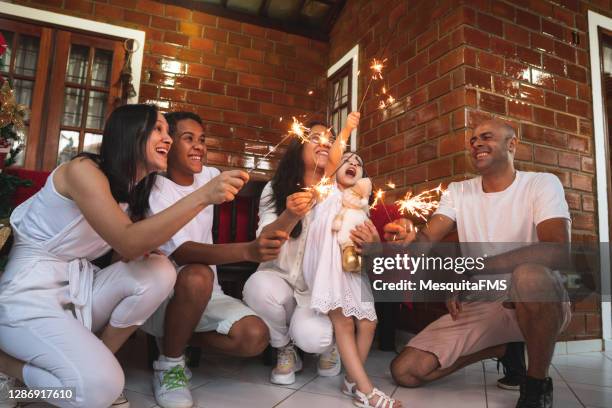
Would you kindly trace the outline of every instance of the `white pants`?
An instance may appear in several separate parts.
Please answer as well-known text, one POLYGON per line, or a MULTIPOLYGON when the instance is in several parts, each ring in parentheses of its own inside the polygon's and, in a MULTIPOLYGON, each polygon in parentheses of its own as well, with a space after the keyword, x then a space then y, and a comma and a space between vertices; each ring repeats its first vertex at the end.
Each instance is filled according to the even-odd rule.
POLYGON ((256 271, 245 283, 243 298, 246 304, 258 314, 268 326, 270 331, 270 344, 276 348, 284 346, 292 339, 297 347, 308 353, 320 354, 329 350, 333 344, 333 328, 330 320, 327 315, 317 313, 307 305, 297 305, 294 296, 294 289, 281 277, 274 271, 264 269, 256 271))
POLYGON ((173 265, 164 256, 152 255, 146 259, 127 263, 118 262, 96 273, 93 285, 93 324, 91 332, 76 319, 66 314, 57 314, 58 304, 49 304, 50 314, 36 319, 23 320, 9 326, 0 326, 0 349, 26 363, 23 370, 24 381, 29 388, 70 387, 75 389, 76 398, 72 401, 46 401, 61 407, 108 408, 124 389, 124 374, 114 355, 93 332, 101 330, 108 324, 114 327, 123 328, 142 324, 168 295, 174 286, 176 275, 173 265))

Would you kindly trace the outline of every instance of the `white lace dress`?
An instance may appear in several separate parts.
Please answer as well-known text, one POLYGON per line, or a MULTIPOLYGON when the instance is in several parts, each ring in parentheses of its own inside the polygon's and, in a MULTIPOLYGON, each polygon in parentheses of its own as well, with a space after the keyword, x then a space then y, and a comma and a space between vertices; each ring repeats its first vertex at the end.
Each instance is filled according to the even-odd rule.
POLYGON ((314 213, 308 233, 303 261, 303 273, 311 292, 311 307, 321 313, 327 314, 331 309, 342 308, 344 316, 352 316, 360 319, 377 320, 374 304, 367 276, 364 276, 360 273, 347 273, 342 270, 341 250, 337 240, 337 233, 332 231, 332 224, 335 216, 342 208, 342 193, 339 189, 335 188, 326 199, 313 208, 314 213))

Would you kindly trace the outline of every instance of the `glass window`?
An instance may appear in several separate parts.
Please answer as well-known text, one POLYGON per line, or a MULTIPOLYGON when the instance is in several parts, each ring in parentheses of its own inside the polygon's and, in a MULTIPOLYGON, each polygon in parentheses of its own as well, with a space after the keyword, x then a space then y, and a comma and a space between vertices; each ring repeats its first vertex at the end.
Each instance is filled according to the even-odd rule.
POLYGON ((79 140, 79 132, 75 131, 61 130, 59 143, 57 165, 67 162, 78 154, 79 140))
POLYGON ((7 44, 7 47, 4 53, 0 58, 0 72, 10 72, 10 64, 12 52, 13 33, 8 31, 0 30, 0 31, 4 37, 7 44))
POLYGON ((89 47, 80 45, 72 45, 70 51, 66 73, 66 81, 78 84, 85 84, 87 80, 87 74, 89 55, 89 47))
POLYGON ((17 74, 34 77, 35 75, 38 58, 40 38, 24 35, 19 36, 19 44, 16 51, 15 72, 17 74))
POLYGON ((91 85, 95 87, 108 87, 110 84, 110 71, 112 64, 112 57, 113 55, 111 51, 96 49, 94 59, 92 70, 92 80, 91 85))
POLYGON ((89 133, 85 133, 84 141, 83 146, 83 151, 86 152, 98 154, 100 150, 102 139, 102 134, 89 133))
POLYGON ((64 105, 64 111, 62 120, 62 124, 65 126, 80 127, 81 125, 84 101, 84 91, 83 89, 67 87, 65 92, 64 105))
POLYGON ((107 93, 95 91, 91 91, 89 95, 87 115, 86 128, 91 129, 102 129, 103 125, 108 97, 107 93))

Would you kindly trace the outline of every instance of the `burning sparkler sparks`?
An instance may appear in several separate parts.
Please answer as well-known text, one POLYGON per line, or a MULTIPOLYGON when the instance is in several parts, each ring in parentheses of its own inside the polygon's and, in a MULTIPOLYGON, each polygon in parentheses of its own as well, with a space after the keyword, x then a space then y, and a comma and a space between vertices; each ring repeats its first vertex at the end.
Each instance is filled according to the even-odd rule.
POLYGON ((372 71, 372 79, 382 79, 382 71, 384 67, 384 63, 388 60, 387 59, 381 60, 374 58, 371 63, 370 68, 372 71))
POLYGON ((304 126, 303 123, 296 119, 296 117, 291 117, 293 118, 293 122, 289 131, 289 135, 292 135, 296 137, 303 143, 309 142, 309 137, 310 129, 304 126))
POLYGON ((304 188, 307 191, 313 192, 315 196, 317 202, 321 201, 329 195, 333 189, 334 185, 330 177, 325 177, 324 175, 318 183, 312 186, 304 188))
POLYGON ((417 195, 413 196, 411 192, 407 193, 403 200, 396 201, 397 204, 401 213, 413 215, 426 221, 426 217, 436 210, 439 204, 438 196, 444 192, 444 189, 440 185, 436 188, 424 191, 417 195))

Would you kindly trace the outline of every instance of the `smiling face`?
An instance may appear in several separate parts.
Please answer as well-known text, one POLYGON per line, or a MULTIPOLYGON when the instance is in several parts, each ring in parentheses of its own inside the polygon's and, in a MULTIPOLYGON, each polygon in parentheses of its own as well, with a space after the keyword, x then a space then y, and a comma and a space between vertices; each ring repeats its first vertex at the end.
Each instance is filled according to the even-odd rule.
POLYGON ((470 139, 470 150, 472 163, 477 171, 483 175, 505 167, 513 162, 516 149, 516 144, 517 140, 512 128, 502 123, 495 121, 487 121, 478 126, 474 131, 473 135, 470 139))
POLYGON ((363 178, 363 164, 361 158, 353 152, 346 152, 342 157, 341 165, 336 174, 337 183, 344 188, 349 188, 355 185, 359 179, 363 178))
POLYGON ((166 120, 161 113, 157 113, 157 120, 155 125, 146 142, 145 154, 146 172, 150 173, 158 171, 165 171, 167 167, 168 153, 172 144, 172 139, 168 133, 168 125, 166 120))
POLYGON ((311 128, 310 137, 311 141, 304 144, 303 153, 303 158, 306 172, 313 171, 315 168, 323 170, 328 163, 329 155, 329 151, 331 147, 331 142, 329 133, 326 127, 320 125, 316 125, 311 128))
POLYGON ((206 156, 206 150, 204 130, 200 124, 192 119, 182 119, 177 122, 174 137, 174 143, 169 155, 169 166, 172 171, 193 175, 202 172, 203 160, 206 156))

